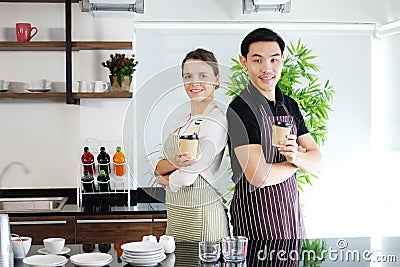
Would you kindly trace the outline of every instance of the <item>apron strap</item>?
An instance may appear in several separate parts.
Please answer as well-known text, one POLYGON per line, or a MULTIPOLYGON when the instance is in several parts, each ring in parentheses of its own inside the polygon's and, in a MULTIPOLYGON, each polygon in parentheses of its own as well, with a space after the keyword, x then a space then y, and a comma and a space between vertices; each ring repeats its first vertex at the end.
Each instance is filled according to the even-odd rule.
POLYGON ((198 135, 200 127, 201 123, 202 125, 203 120, 202 119, 198 119, 194 121, 195 122, 191 124, 193 125, 191 125, 186 129, 185 134, 194 134, 198 135))

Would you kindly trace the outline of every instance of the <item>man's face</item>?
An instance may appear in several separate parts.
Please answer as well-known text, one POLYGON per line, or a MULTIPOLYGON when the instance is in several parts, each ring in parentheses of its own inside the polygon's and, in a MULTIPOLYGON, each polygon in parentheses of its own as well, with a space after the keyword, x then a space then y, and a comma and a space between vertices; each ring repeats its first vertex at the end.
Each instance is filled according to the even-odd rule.
POLYGON ((249 77, 254 86, 259 90, 266 96, 274 97, 275 87, 281 77, 281 73, 283 66, 284 57, 277 42, 269 41, 261 41, 250 44, 248 53, 246 58, 242 56, 240 58, 241 63, 244 70, 248 72, 249 77))

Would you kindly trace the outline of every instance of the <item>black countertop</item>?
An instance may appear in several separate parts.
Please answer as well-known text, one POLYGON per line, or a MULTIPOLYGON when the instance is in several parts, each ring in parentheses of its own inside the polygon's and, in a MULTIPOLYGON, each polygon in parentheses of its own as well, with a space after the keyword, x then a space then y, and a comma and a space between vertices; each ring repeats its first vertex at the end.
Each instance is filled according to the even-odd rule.
MULTIPOLYGON (((141 187, 130 191, 131 200, 127 201, 126 197, 127 195, 120 192, 116 193, 112 192, 108 193, 101 193, 97 192, 93 193, 83 193, 83 202, 91 202, 96 203, 96 199, 103 203, 108 202, 113 203, 119 203, 124 202, 134 205, 138 203, 161 203, 165 202, 165 190, 160 187, 141 187)), ((68 197, 68 201, 67 204, 72 204, 77 203, 78 196, 76 188, 40 188, 38 189, 0 189, 0 198, 15 197, 68 197)))
MULTIPOLYGON (((259 266, 321 266, 374 266, 378 267, 395 266, 400 266, 400 237, 385 237, 379 238, 361 237, 359 238, 340 238, 318 239, 319 243, 326 242, 324 261, 316 261, 312 264, 305 262, 304 259, 312 255, 311 250, 305 249, 304 245, 302 251, 298 250, 298 244, 302 244, 306 241, 292 240, 249 241, 247 257, 245 262, 233 264, 224 262, 222 258, 218 263, 210 264, 204 264, 199 261, 198 254, 198 243, 177 243, 175 252, 167 255, 167 258, 157 265, 166 267, 177 266, 182 266, 186 267, 195 266, 246 266, 250 267, 259 266)), ((112 267, 127 267, 131 265, 123 262, 118 264, 116 253, 113 248, 108 253, 113 256, 113 261, 107 266, 112 267)), ((81 245, 67 245, 72 251, 68 253, 67 257, 77 254, 82 253, 81 245)), ((41 245, 33 245, 27 255, 37 255, 41 245)), ((25 267, 21 260, 15 260, 15 267, 25 267)), ((70 267, 74 266, 69 260, 65 267, 70 267)), ((316 240, 309 240, 310 243, 316 240)), ((95 250, 98 252, 97 245, 95 250)))
POLYGON ((11 216, 15 217, 34 216, 66 216, 89 215, 118 215, 141 214, 166 214, 166 207, 165 203, 136 203, 138 204, 127 206, 128 205, 122 206, 102 205, 98 205, 94 206, 92 205, 81 207, 75 204, 66 204, 60 211, 38 212, 32 211, 26 212, 6 212, 11 216))
POLYGON ((127 195, 121 194, 93 194, 84 195, 86 198, 81 206, 76 205, 77 201, 76 189, 18 189, 0 190, 0 197, 4 198, 11 197, 68 197, 68 201, 61 210, 49 211, 25 211, 21 212, 9 211, 0 213, 7 213, 15 217, 28 216, 65 216, 88 215, 117 215, 140 214, 166 214, 165 195, 165 190, 161 188, 156 187, 154 188, 140 188, 131 191, 131 200, 122 199, 127 195))

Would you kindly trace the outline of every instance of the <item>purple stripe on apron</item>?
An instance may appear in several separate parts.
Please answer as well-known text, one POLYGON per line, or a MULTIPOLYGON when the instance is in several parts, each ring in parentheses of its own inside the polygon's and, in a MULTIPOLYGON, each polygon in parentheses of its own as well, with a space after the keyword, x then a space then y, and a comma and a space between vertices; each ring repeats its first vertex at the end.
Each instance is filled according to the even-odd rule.
MULTIPOLYGON (((243 177, 238 181, 230 209, 234 235, 238 235, 245 236, 252 240, 289 239, 301 239, 305 238, 305 231, 299 201, 299 194, 296 175, 295 174, 283 182, 275 185, 256 189, 243 177)), ((271 116, 267 114, 262 106, 259 107, 262 115, 262 128, 261 138, 265 147, 264 152, 267 163, 278 163, 286 160, 284 156, 280 154, 277 148, 272 145, 272 126, 275 120, 279 120, 289 122, 293 125, 291 129, 291 134, 297 134, 297 129, 294 118, 290 115, 286 116, 271 116)))

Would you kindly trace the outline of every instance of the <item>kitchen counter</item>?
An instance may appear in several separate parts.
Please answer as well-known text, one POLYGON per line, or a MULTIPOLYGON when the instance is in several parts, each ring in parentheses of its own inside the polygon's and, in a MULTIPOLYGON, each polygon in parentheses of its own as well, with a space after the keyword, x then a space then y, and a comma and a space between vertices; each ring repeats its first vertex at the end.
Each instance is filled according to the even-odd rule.
POLYGON ((10 211, 6 212, 14 217, 37 216, 65 216, 88 215, 116 215, 139 214, 166 214, 166 207, 165 203, 137 203, 136 205, 124 206, 116 206, 106 205, 90 206, 80 207, 75 204, 67 204, 59 211, 50 211, 46 212, 40 211, 34 211, 14 212, 10 211))
POLYGON ((79 207, 74 204, 68 204, 63 207, 61 211, 47 212, 21 212, 9 213, 11 231, 20 235, 31 236, 33 244, 42 244, 42 240, 50 236, 57 236, 65 238, 69 244, 77 244, 91 242, 102 242, 106 243, 135 241, 141 240, 142 236, 151 234, 159 236, 165 234, 167 222, 167 217, 165 204, 161 203, 137 203, 136 205, 126 206, 114 206, 108 205, 79 207))
POLYGON ((165 203, 156 201, 164 201, 163 190, 141 188, 136 191, 131 193, 132 197, 131 205, 125 205, 118 203, 114 205, 107 204, 109 199, 105 198, 101 204, 92 205, 88 204, 81 207, 75 204, 76 202, 76 189, 52 190, 53 189, 31 190, 0 190, 0 196, 5 198, 10 197, 25 197, 36 196, 40 197, 53 196, 68 196, 68 201, 61 210, 47 211, 29 211, 17 212, 13 211, 1 212, 3 213, 7 213, 15 217, 32 216, 59 216, 94 215, 109 215, 148 214, 166 214, 166 207, 165 203))
MULTIPOLYGON (((363 237, 361 238, 337 238, 323 239, 326 243, 326 247, 325 260, 314 265, 305 264, 301 257, 307 257, 313 254, 308 250, 298 251, 298 244, 304 241, 294 240, 283 240, 255 241, 249 242, 247 258, 245 262, 234 264, 224 263, 222 259, 217 264, 201 264, 198 258, 198 243, 177 243, 175 252, 167 255, 167 258, 158 265, 166 267, 179 266, 189 267, 194 266, 246 266, 250 267, 259 266, 322 266, 394 266, 399 266, 400 258, 400 237, 391 237, 375 238, 363 237), (301 255, 299 260, 295 259, 297 255, 301 255)), ((113 256, 113 261, 107 266, 112 267, 128 267, 130 265, 123 262, 118 264, 116 253, 113 248, 108 253, 113 256)), ((72 251, 68 253, 67 257, 77 254, 82 253, 81 245, 67 245, 72 251)), ((36 245, 31 247, 28 256, 39 254, 37 250, 43 247, 42 245, 36 245)), ((25 267, 21 260, 15 260, 15 267, 25 267)), ((72 267, 74 266, 69 260, 65 267, 72 267)), ((98 249, 96 245, 96 253, 98 249)))

